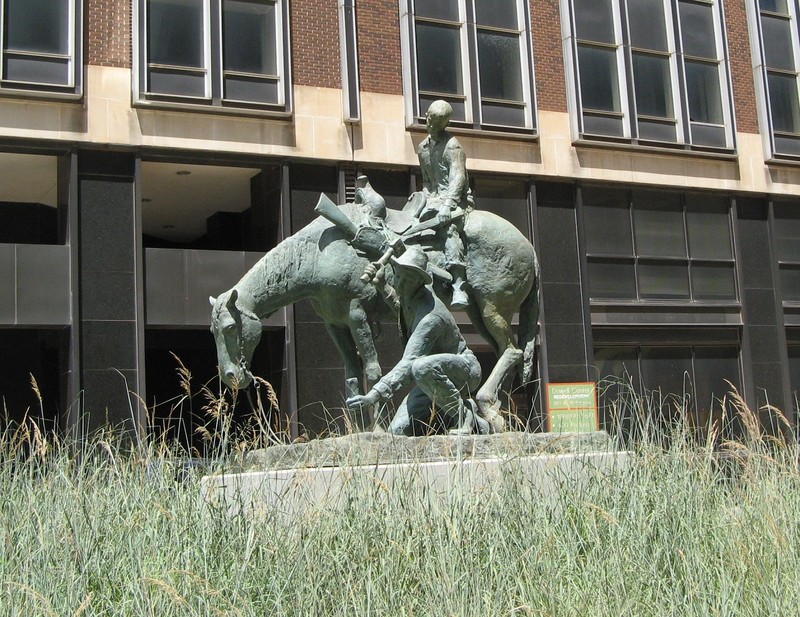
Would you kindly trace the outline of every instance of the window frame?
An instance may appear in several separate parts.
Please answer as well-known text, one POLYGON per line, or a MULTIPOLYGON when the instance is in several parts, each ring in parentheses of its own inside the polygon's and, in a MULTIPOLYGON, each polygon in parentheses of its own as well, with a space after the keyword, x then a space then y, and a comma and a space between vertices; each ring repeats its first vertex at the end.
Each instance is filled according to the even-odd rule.
POLYGON ((570 119, 574 142, 605 142, 704 152, 732 153, 736 147, 735 121, 724 13, 720 0, 660 0, 663 9, 667 50, 638 49, 631 44, 630 17, 627 0, 609 0, 615 37, 613 43, 579 39, 578 34, 575 0, 561 0, 562 27, 570 119), (588 47, 614 48, 616 53, 617 85, 620 109, 611 112, 584 108, 581 86, 579 49, 588 47), (635 89, 634 57, 645 55, 667 58, 670 74, 672 117, 649 116, 637 113, 635 89), (691 62, 717 66, 722 124, 691 120, 686 65, 691 62), (714 47, 717 56, 714 60, 685 54, 680 16, 680 5, 686 2, 710 7, 715 38, 714 47), (586 116, 591 117, 614 117, 622 123, 619 134, 586 130, 586 116), (674 140, 640 135, 639 124, 642 119, 657 124, 674 126, 674 140), (699 143, 695 135, 698 127, 714 126, 721 134, 725 145, 699 143))
POLYGON ((273 80, 277 85, 277 97, 275 101, 261 102, 226 97, 224 92, 226 75, 243 73, 224 69, 224 42, 223 9, 225 0, 200 0, 203 12, 203 66, 197 69, 178 65, 160 65, 149 62, 147 20, 150 0, 136 0, 136 9, 134 13, 134 40, 133 101, 135 106, 189 109, 201 111, 254 115, 291 116, 293 109, 291 69, 291 47, 289 21, 289 0, 244 0, 259 4, 274 4, 276 13, 275 25, 276 75, 260 74, 246 74, 264 80, 273 80), (204 93, 200 95, 148 92, 149 70, 152 66, 186 72, 204 72, 204 93))
POLYGON ((414 0, 400 0, 401 45, 407 128, 424 127, 427 107, 420 102, 421 95, 428 95, 427 99, 464 100, 465 120, 451 118, 450 127, 455 129, 476 130, 485 133, 515 134, 533 136, 537 134, 537 109, 534 82, 534 66, 529 3, 524 0, 515 0, 517 17, 517 29, 481 24, 477 24, 475 5, 479 0, 456 0, 458 9, 458 21, 415 16, 414 0), (444 94, 433 91, 420 91, 417 54, 416 27, 418 21, 458 29, 461 55, 462 94, 444 94), (480 83, 479 35, 481 31, 516 35, 519 41, 520 81, 522 100, 514 103, 509 99, 495 99, 481 94, 480 83), (483 101, 501 106, 516 107, 522 110, 524 125, 513 125, 484 121, 483 101))
POLYGON ((760 0, 748 0, 747 5, 748 20, 753 27, 750 28, 750 39, 754 70, 760 75, 760 79, 756 79, 757 106, 759 122, 766 160, 800 160, 800 125, 797 134, 774 130, 772 112, 772 103, 769 92, 769 73, 776 73, 784 75, 794 75, 798 103, 800 100, 800 32, 800 9, 796 0, 787 0, 789 28, 792 44, 791 54, 795 68, 794 72, 786 70, 771 69, 767 65, 761 16, 764 12, 772 16, 784 17, 783 14, 770 11, 761 11, 760 0), (797 152, 785 152, 779 147, 777 138, 782 137, 796 144, 797 152))
POLYGON ((82 98, 83 90, 83 3, 77 0, 68 0, 67 33, 67 52, 63 54, 59 53, 18 50, 9 50, 7 46, 6 21, 9 0, 0 0, 0 50, 0 93, 4 94, 31 97, 58 98, 72 100, 82 98), (68 80, 67 84, 58 84, 6 78, 6 55, 20 55, 32 58, 58 58, 66 60, 68 80))
MULTIPOLYGON (((580 186, 578 203, 581 211, 582 242, 586 268, 586 286, 590 304, 597 306, 628 305, 738 306, 741 300, 737 272, 736 249, 734 229, 734 208, 731 200, 727 199, 727 223, 730 252, 730 258, 693 256, 691 250, 691 237, 690 214, 700 211, 691 208, 687 197, 691 194, 683 190, 673 192, 679 198, 683 237, 683 254, 670 256, 643 253, 637 244, 636 210, 646 212, 648 208, 636 207, 634 196, 635 191, 628 188, 621 189, 625 195, 625 203, 618 206, 626 211, 630 234, 630 253, 618 253, 590 252, 585 211, 593 206, 586 205, 583 194, 585 190, 610 188, 597 185, 580 186), (667 265, 684 265, 688 293, 687 297, 673 297, 642 294, 640 271, 643 266, 662 266, 667 265), (599 263, 631 266, 633 278, 633 296, 592 295, 590 265, 599 263), (730 266, 733 285, 733 298, 709 298, 697 297, 695 268, 705 266, 730 266)), ((641 191, 656 191, 655 187, 651 188, 641 187, 641 191)))

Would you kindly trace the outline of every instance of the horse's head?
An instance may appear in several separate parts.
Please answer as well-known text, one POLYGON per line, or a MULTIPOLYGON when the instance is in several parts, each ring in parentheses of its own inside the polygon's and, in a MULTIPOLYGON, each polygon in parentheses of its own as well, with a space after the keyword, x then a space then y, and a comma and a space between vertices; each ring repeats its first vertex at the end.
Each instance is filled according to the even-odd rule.
POLYGON ((245 388, 254 380, 249 368, 253 353, 261 337, 262 327, 260 319, 253 313, 237 306, 238 294, 237 289, 222 293, 218 298, 209 297, 212 307, 211 328, 216 344, 220 377, 226 385, 232 388, 245 388))

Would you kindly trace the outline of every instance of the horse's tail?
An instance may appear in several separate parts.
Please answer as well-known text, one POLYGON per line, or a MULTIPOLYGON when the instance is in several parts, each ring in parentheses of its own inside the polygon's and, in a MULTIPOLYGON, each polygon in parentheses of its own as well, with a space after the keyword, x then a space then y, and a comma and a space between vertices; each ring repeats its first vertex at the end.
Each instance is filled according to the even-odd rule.
POLYGON ((522 384, 530 382, 535 375, 536 348, 538 341, 538 325, 540 309, 540 273, 538 260, 534 252, 534 281, 531 289, 520 308, 519 322, 518 345, 523 352, 523 361, 520 368, 522 384))

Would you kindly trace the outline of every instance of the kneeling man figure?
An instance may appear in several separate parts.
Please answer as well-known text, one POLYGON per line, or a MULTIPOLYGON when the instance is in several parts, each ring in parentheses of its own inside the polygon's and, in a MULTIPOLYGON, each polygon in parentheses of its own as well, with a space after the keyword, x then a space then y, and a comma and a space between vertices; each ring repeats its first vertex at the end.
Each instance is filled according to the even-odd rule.
POLYGON ((437 417, 451 434, 471 434, 474 425, 481 432, 488 432, 488 424, 478 416, 470 394, 478 390, 481 380, 480 363, 467 345, 451 313, 431 288, 432 279, 427 270, 427 256, 419 246, 411 246, 398 258, 393 258, 394 288, 385 282, 382 270, 372 264, 366 269, 385 299, 398 315, 405 346, 403 356, 394 368, 380 379, 367 394, 354 396, 346 400, 347 407, 355 409, 390 399, 394 393, 413 382, 415 386, 404 399, 390 425, 389 432, 396 434, 423 435, 429 432, 433 408, 437 417))

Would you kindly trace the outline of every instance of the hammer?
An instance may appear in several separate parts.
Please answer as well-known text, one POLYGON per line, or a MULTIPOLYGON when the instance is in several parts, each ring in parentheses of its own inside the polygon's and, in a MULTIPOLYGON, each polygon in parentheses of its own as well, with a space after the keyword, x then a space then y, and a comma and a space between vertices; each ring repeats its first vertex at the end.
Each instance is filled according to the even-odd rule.
MULTIPOLYGON (((405 247, 400 237, 398 237, 391 241, 387 249, 377 262, 373 262, 377 267, 379 273, 390 260, 393 255, 400 255, 405 251, 405 247)), ((362 282, 366 283, 370 281, 370 277, 366 272, 359 278, 362 282)))

